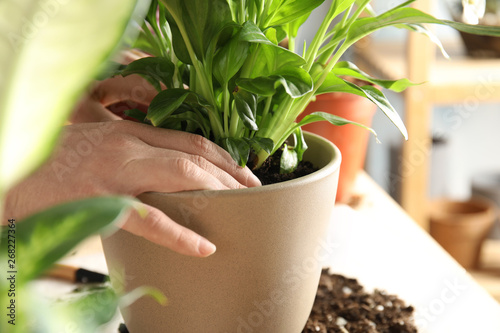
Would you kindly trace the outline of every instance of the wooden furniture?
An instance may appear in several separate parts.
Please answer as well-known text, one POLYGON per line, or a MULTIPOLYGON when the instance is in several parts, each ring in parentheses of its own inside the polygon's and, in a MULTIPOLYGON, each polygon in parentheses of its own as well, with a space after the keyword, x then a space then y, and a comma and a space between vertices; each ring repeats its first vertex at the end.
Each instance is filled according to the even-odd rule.
MULTIPOLYGON (((371 74, 390 79, 396 79, 407 77, 414 82, 425 82, 425 84, 409 88, 404 94, 405 112, 404 121, 409 131, 409 140, 404 143, 401 168, 402 174, 401 202, 403 207, 424 229, 428 230, 428 200, 427 193, 429 174, 429 159, 431 144, 431 114, 433 105, 446 104, 458 104, 457 121, 465 121, 481 102, 500 102, 500 60, 494 59, 482 60, 467 58, 464 54, 460 45, 444 45, 452 59, 445 59, 427 37, 414 33, 410 33, 406 42, 390 42, 378 43, 372 39, 365 40, 355 48, 356 62, 360 68, 371 74)), ((427 12, 431 11, 432 0, 421 0, 414 3, 418 8, 427 12)))

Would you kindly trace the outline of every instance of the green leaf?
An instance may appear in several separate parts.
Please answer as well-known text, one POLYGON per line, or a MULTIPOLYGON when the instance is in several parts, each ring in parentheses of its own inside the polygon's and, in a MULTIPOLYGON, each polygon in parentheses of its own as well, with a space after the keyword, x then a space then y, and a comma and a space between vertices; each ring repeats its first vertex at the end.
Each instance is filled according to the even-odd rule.
POLYGON ((299 161, 298 156, 296 151, 292 149, 289 149, 287 145, 285 143, 284 146, 281 157, 280 162, 280 173, 283 174, 292 173, 297 168, 299 161))
POLYGON ((316 94, 317 95, 334 92, 342 92, 354 94, 364 97, 367 97, 361 90, 357 88, 347 84, 347 81, 339 77, 332 71, 327 76, 321 86, 317 89, 316 94))
POLYGON ((337 1, 337 6, 334 13, 334 16, 336 16, 348 9, 352 4, 356 2, 358 6, 361 6, 367 4, 365 3, 371 1, 369 0, 364 0, 359 1, 355 0, 341 0, 337 1))
POLYGON ((162 291, 154 287, 146 286, 142 286, 133 290, 120 298, 120 307, 128 307, 134 303, 139 299, 145 296, 148 296, 152 298, 159 304, 163 306, 167 305, 168 301, 167 297, 163 293, 162 291))
MULTIPOLYGON (((268 28, 266 31, 266 36, 252 21, 246 21, 235 36, 218 51, 214 61, 214 74, 219 82, 223 84, 227 82, 237 73, 244 63, 248 56, 250 44, 265 44, 273 48, 282 48, 276 45, 278 42, 276 36, 276 29, 272 28, 268 28)), ((301 63, 303 61, 296 55, 290 52, 286 56, 288 61, 301 63)))
POLYGON ((253 137, 255 138, 248 139, 247 142, 252 145, 255 144, 261 148, 269 154, 271 154, 271 153, 274 148, 274 143, 272 139, 268 138, 258 137, 253 137))
POLYGON ((125 115, 141 122, 145 122, 144 121, 146 117, 146 114, 142 111, 138 109, 131 109, 129 110, 124 111, 124 112, 125 115))
POLYGON ((72 202, 59 205, 26 218, 12 228, 7 228, 3 230, 1 238, 1 264, 2 271, 6 271, 7 258, 5 257, 7 253, 8 240, 15 236, 16 254, 16 260, 15 267, 18 272, 18 284, 20 285, 38 276, 51 266, 80 242, 89 236, 96 233, 103 228, 117 221, 122 217, 126 210, 136 203, 133 199, 118 197, 101 197, 72 202), (14 234, 7 230, 15 230, 14 234))
POLYGON ((161 125, 162 128, 166 128, 186 131, 187 132, 196 133, 200 129, 205 137, 210 137, 210 123, 198 110, 194 109, 190 111, 175 112, 166 119, 161 125))
POLYGON ((232 22, 231 10, 226 0, 212 0, 208 1, 190 0, 162 0, 161 2, 165 5, 170 15, 169 22, 172 29, 172 40, 175 52, 179 59, 186 63, 191 63, 193 59, 188 56, 190 46, 198 60, 203 60, 210 43, 226 24, 232 22))
POLYGON ((384 88, 389 89, 396 92, 401 92, 409 87, 413 86, 418 85, 405 78, 398 80, 387 80, 377 79, 370 76, 366 73, 360 70, 357 66, 350 62, 344 61, 336 64, 332 71, 334 75, 339 76, 349 76, 355 78, 378 85, 384 88))
POLYGON ((176 21, 168 11, 167 13, 167 18, 169 26, 171 31, 172 38, 172 46, 176 57, 181 61, 186 64, 193 65, 193 62, 187 45, 176 21))
POLYGON ((250 152, 250 145, 243 139, 239 139, 230 137, 222 140, 223 146, 229 153, 234 160, 242 167, 244 167, 248 161, 249 156, 250 152))
POLYGON ((468 33, 477 35, 492 36, 500 36, 500 26, 473 25, 465 24, 465 23, 443 20, 439 22, 430 22, 432 23, 441 24, 449 26, 457 30, 468 33))
POLYGON ((367 84, 366 86, 358 87, 360 89, 365 93, 366 97, 379 107, 384 113, 396 126, 400 131, 406 140, 408 139, 408 133, 404 124, 402 120, 397 112, 382 92, 376 88, 367 84))
POLYGON ((175 67, 169 58, 162 57, 146 57, 133 61, 118 73, 125 77, 129 75, 136 74, 140 75, 146 78, 151 82, 156 82, 155 87, 158 91, 162 91, 159 82, 163 83, 168 88, 173 88, 173 83, 172 79, 175 72, 175 67))
POLYGON ((240 69, 244 63, 247 57, 250 45, 244 38, 242 31, 243 27, 235 36, 218 51, 214 58, 214 65, 213 74, 219 82, 222 85, 226 84, 240 69))
POLYGON ((172 114, 184 103, 191 104, 195 106, 207 106, 206 102, 204 102, 202 98, 192 91, 183 89, 175 88, 177 89, 167 89, 162 91, 151 101, 146 118, 155 126, 161 126, 166 120, 172 114))
POLYGON ((309 15, 313 10, 324 2, 324 0, 288 0, 281 2, 281 6, 278 8, 272 8, 271 6, 271 11, 276 11, 276 15, 275 13, 269 21, 270 22, 266 22, 266 26, 281 25, 289 23, 306 15, 309 15))
POLYGON ((275 46, 275 43, 271 42, 267 36, 263 33, 259 27, 252 22, 251 21, 247 21, 243 26, 242 30, 241 31, 241 40, 244 40, 250 43, 258 43, 265 44, 273 46, 275 46))
POLYGON ((160 126, 167 118, 169 116, 182 105, 191 92, 187 90, 181 89, 168 89, 159 93, 152 101, 149 106, 146 119, 148 119, 155 126, 160 126))
POLYGON ((424 26, 419 24, 400 24, 402 25, 398 25, 394 26, 397 28, 401 28, 406 29, 413 32, 419 33, 428 37, 439 49, 442 54, 445 58, 449 59, 450 57, 444 48, 444 47, 438 37, 431 30, 424 26))
POLYGON ((237 112, 245 127, 251 130, 257 131, 258 127, 256 123, 256 118, 257 100, 255 95, 251 93, 244 90, 239 90, 234 96, 235 107, 237 112))
POLYGON ((352 121, 346 119, 329 113, 323 112, 313 112, 302 119, 296 126, 300 127, 312 123, 320 121, 327 121, 336 126, 341 126, 349 124, 355 125, 363 128, 369 131, 374 134, 377 139, 377 134, 373 129, 366 126, 362 124, 352 121))
POLYGON ((397 112, 382 92, 376 88, 370 85, 360 86, 337 77, 333 72, 328 74, 327 78, 317 91, 318 96, 320 94, 334 92, 341 92, 354 94, 362 97, 366 97, 380 108, 389 119, 393 122, 407 140, 408 134, 405 125, 397 112))
POLYGON ((250 44, 266 44, 275 47, 275 46, 253 22, 248 21, 240 28, 233 38, 222 47, 217 53, 214 60, 214 75, 222 86, 226 83, 238 72, 245 62, 249 53, 250 44))
POLYGON ((280 77, 259 77, 255 78, 239 78, 236 82, 237 86, 243 89, 258 95, 263 96, 273 96, 276 92, 276 86, 277 86, 276 82, 280 80, 280 77))
POLYGON ((272 75, 278 72, 283 68, 293 67, 300 68, 307 62, 302 57, 278 45, 274 44, 267 39, 269 43, 261 42, 257 50, 255 50, 250 52, 255 52, 252 56, 256 59, 249 77, 253 78, 261 76, 267 76, 272 75))
POLYGON ((51 311, 57 313, 59 319, 53 328, 53 332, 64 332, 68 327, 72 327, 72 332, 79 333, 96 332, 100 326, 111 321, 115 315, 117 311, 120 299, 114 290, 110 287, 105 286, 91 289, 80 296, 80 295, 74 299, 57 303, 51 309, 51 311))
POLYGON ((383 14, 376 17, 361 18, 355 21, 347 33, 346 44, 351 45, 358 40, 384 27, 402 24, 420 24, 429 23, 449 26, 457 30, 474 34, 481 35, 500 36, 500 27, 493 26, 470 25, 462 23, 445 20, 440 20, 415 8, 409 8, 405 7, 401 8, 392 9, 383 14))
POLYGON ((280 78, 278 81, 284 87, 287 94, 294 98, 300 97, 312 91, 313 87, 313 81, 311 77, 308 72, 301 68, 293 67, 287 67, 285 68, 281 68, 278 73, 280 78))
POLYGON ((300 97, 313 90, 313 81, 308 72, 301 68, 293 67, 287 67, 285 68, 281 68, 278 75, 272 75, 267 77, 247 78, 241 78, 236 81, 236 84, 240 87, 246 90, 262 96, 271 96, 275 94, 279 85, 283 86, 287 94, 294 98, 300 97))
POLYGON ((104 60, 115 51, 123 35, 134 36, 137 32, 137 23, 128 25, 133 17, 140 22, 148 9, 149 1, 123 0, 76 0, 68 2, 50 2, 39 0, 0 1, 0 23, 0 83, 0 194, 38 166, 48 157, 63 124, 88 83, 97 75, 104 60), (45 19, 42 25, 40 19, 45 19))
POLYGON ((294 38, 297 36, 299 28, 301 27, 308 18, 310 15, 310 13, 306 13, 306 14, 293 21, 288 24, 288 35, 290 38, 294 38))

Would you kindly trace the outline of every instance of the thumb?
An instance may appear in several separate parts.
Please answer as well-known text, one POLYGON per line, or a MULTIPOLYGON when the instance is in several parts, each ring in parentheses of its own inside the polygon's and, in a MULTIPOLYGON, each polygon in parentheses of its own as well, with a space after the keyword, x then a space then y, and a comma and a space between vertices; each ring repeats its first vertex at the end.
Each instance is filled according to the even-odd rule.
POLYGON ((216 251, 216 246, 206 239, 191 230, 180 225, 175 222, 158 209, 148 205, 142 204, 147 211, 146 217, 141 217, 137 211, 133 210, 125 223, 121 228, 129 232, 142 237, 152 242, 168 248, 180 254, 197 257, 206 257, 212 254, 216 251))

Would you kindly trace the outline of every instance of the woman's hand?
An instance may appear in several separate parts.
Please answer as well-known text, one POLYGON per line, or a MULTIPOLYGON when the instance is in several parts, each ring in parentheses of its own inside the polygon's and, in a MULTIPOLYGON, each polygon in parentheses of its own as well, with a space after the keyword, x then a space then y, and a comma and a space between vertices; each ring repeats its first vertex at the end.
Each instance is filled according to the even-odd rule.
MULTIPOLYGON (((8 193, 5 210, 5 216, 14 216, 19 219, 62 202, 102 195, 125 195, 136 196, 142 193, 151 191, 164 192, 174 192, 190 190, 220 190, 241 188, 260 185, 259 181, 248 168, 240 168, 226 151, 201 136, 172 130, 161 129, 128 121, 112 121, 69 125, 64 128, 61 142, 51 159, 35 173, 14 188, 8 193)), ((148 212, 146 218, 141 218, 136 212, 132 212, 122 228, 139 236, 183 254, 202 257, 212 254, 216 250, 214 245, 192 231, 179 225, 156 208, 145 205, 148 212)))

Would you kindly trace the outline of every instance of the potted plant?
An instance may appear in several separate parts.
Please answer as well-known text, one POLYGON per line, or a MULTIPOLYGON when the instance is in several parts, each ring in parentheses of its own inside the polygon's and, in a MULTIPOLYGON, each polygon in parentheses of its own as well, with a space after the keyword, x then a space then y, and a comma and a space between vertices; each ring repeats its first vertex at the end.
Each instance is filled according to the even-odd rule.
POLYGON ((146 193, 140 199, 161 209, 172 218, 214 242, 219 250, 207 259, 187 258, 125 232, 119 232, 102 242, 111 272, 124 269, 129 284, 127 288, 147 284, 160 288, 169 299, 169 308, 162 309, 145 300, 137 302, 124 316, 130 331, 215 332, 299 332, 304 326, 313 302, 321 270, 321 260, 334 246, 324 240, 335 198, 340 157, 337 149, 325 140, 301 131, 301 126, 315 121, 326 120, 336 125, 353 124, 348 120, 322 112, 313 113, 296 122, 297 118, 315 95, 331 92, 346 92, 365 97, 377 105, 407 137, 403 123, 383 93, 372 85, 359 86, 343 78, 349 76, 400 92, 413 84, 407 80, 378 80, 363 73, 351 62, 338 62, 343 53, 361 38, 384 27, 395 26, 431 35, 422 23, 445 24, 468 32, 499 35, 500 30, 440 20, 408 6, 414 1, 408 1, 380 15, 374 15, 369 0, 333 1, 314 39, 301 57, 293 52, 298 28, 323 0, 307 1, 252 0, 230 1, 162 0, 151 7, 136 46, 154 56, 138 60, 122 69, 121 75, 140 74, 158 89, 158 94, 151 103, 146 114, 132 108, 126 115, 154 126, 198 133, 224 147, 241 166, 247 165, 258 171, 268 164, 282 174, 294 172, 302 159, 313 163, 319 170, 306 176, 281 183, 254 188, 225 191, 197 191, 171 194, 146 193), (281 48, 278 43, 288 36, 289 49, 281 48), (337 22, 330 30, 330 24, 337 18, 337 22))
MULTIPOLYGON (((454 20, 461 22, 472 23, 479 23, 488 26, 500 26, 500 2, 496 0, 486 0, 475 3, 468 1, 456 1, 448 2, 450 12, 454 20)), ((468 56, 475 58, 498 58, 500 55, 500 38, 493 36, 477 36, 473 34, 465 32, 459 32, 465 47, 468 56)))

